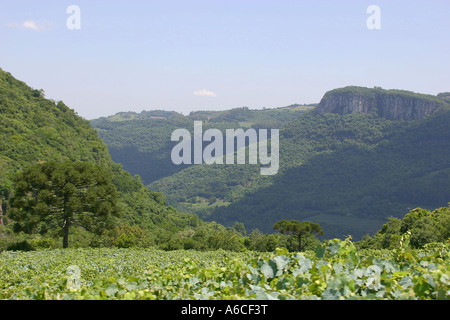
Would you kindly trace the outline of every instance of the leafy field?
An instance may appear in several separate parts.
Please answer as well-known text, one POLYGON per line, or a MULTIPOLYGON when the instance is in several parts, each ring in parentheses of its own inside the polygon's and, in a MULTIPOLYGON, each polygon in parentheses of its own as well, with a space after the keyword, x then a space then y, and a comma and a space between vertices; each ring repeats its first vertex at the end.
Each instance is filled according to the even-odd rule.
POLYGON ((328 241, 313 251, 302 253, 289 253, 284 249, 278 249, 272 253, 214 251, 204 252, 182 250, 178 251, 162 251, 154 249, 75 249, 22 252, 1 252, 0 257, 0 299, 211 299, 446 299, 450 298, 449 244, 433 244, 419 250, 410 249, 406 240, 398 249, 358 251, 350 240, 341 241, 336 239, 328 241))

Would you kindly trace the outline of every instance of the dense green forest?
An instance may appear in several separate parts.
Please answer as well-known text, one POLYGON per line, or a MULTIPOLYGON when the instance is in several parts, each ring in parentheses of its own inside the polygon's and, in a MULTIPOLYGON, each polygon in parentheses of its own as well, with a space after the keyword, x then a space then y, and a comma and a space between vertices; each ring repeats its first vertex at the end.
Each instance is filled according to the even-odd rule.
MULTIPOLYGON (((214 249, 270 251, 283 246, 294 252, 299 246, 296 237, 289 233, 275 232, 274 227, 281 220, 309 221, 320 224, 324 238, 352 236, 364 245, 376 248, 394 246, 405 232, 420 231, 434 236, 415 242, 419 247, 428 242, 441 241, 448 236, 445 218, 435 218, 434 208, 444 212, 449 198, 449 129, 450 111, 446 105, 420 121, 391 121, 373 114, 321 114, 312 106, 293 106, 258 111, 241 108, 220 112, 194 112, 187 116, 165 111, 144 111, 139 114, 127 112, 93 122, 99 134, 84 120, 62 102, 46 99, 44 91, 31 88, 8 73, 0 71, 1 146, 1 174, 0 178, 1 202, 0 249, 20 249, 61 248, 62 233, 53 231, 59 220, 44 219, 45 212, 58 212, 54 198, 57 194, 73 196, 71 219, 79 224, 71 228, 64 246, 81 247, 155 247, 166 250, 185 249, 208 250, 214 249), (133 176, 113 161, 100 135, 112 143, 118 131, 117 149, 131 144, 156 155, 170 149, 166 137, 176 128, 192 128, 192 120, 203 120, 206 128, 262 128, 281 127, 280 172, 275 176, 261 176, 257 167, 246 165, 196 165, 185 168, 146 187, 138 174, 133 176), (103 204, 79 200, 80 195, 87 195, 84 184, 102 181, 101 176, 111 182, 114 190, 106 183, 97 194, 117 194, 117 200, 109 204, 115 213, 102 232, 93 232, 91 220, 81 217, 86 206, 98 206, 103 204), (405 214, 418 207, 429 214, 412 229, 396 228, 405 214), (52 161, 63 166, 46 178, 42 176, 48 163, 52 169, 52 161), (58 181, 69 181, 73 187, 69 190, 56 188, 58 181), (26 227, 38 217, 41 228, 26 227), (388 241, 381 230, 388 230, 395 240, 388 241), (97 169, 100 175, 82 173, 97 169), (32 190, 36 201, 26 195, 32 190)), ((305 242, 313 248, 321 241, 315 236, 305 242)))
MULTIPOLYGON (((187 233, 197 232, 197 240, 207 243, 202 237, 230 238, 225 227, 215 224, 205 223, 199 219, 197 215, 181 214, 171 207, 166 205, 164 198, 161 194, 149 190, 138 175, 133 176, 122 168, 122 166, 113 162, 106 146, 87 120, 80 117, 61 101, 56 102, 45 98, 44 91, 28 87, 25 83, 14 78, 10 73, 0 70, 0 209, 0 250, 8 249, 27 249, 61 247, 62 235, 44 229, 36 230, 32 229, 15 230, 14 226, 22 219, 29 218, 28 214, 12 214, 13 197, 23 185, 19 177, 27 170, 38 170, 39 166, 51 161, 70 163, 84 163, 98 166, 106 176, 110 177, 117 195, 117 204, 120 214, 114 220, 114 226, 108 229, 100 235, 95 234, 80 226, 72 228, 69 235, 71 247, 88 246, 130 246, 138 244, 166 248, 173 246, 173 235, 187 229, 187 233)), ((25 202, 16 202, 18 207, 25 202)))
MULTIPOLYGON (((331 138, 309 140, 316 153, 310 154, 301 165, 288 166, 276 177, 272 185, 260 190, 225 208, 219 208, 211 218, 223 223, 237 218, 236 213, 246 226, 255 225, 265 231, 264 226, 260 221, 275 222, 282 217, 300 220, 306 219, 318 222, 330 233, 337 237, 342 237, 349 233, 358 238, 365 232, 373 232, 380 222, 390 216, 401 217, 412 208, 419 207, 431 208, 444 205, 448 202, 450 186, 449 149, 450 137, 448 125, 450 118, 450 111, 442 110, 419 123, 409 124, 391 124, 376 119, 371 123, 381 122, 382 127, 361 125, 353 127, 357 130, 365 129, 363 133, 352 131, 352 126, 355 122, 368 120, 366 115, 322 115, 314 117, 315 123, 313 135, 322 134, 331 138), (367 143, 364 139, 376 139, 376 134, 364 134, 372 130, 379 131, 384 137, 377 142, 367 143), (322 121, 328 123, 326 127, 334 131, 331 135, 320 131, 322 121), (369 222, 374 225, 370 229, 369 222)), ((296 124, 299 131, 305 128, 306 124, 299 119, 296 124)), ((291 142, 291 147, 286 154, 295 156, 295 144, 291 142)), ((280 161, 281 167, 285 162, 283 156, 280 161)), ((290 140, 299 139, 295 135, 290 140)), ((289 135, 290 126, 285 133, 289 135)))
POLYGON ((400 90, 387 90, 380 88, 347 87, 329 91, 324 97, 325 103, 336 98, 338 104, 347 101, 365 101, 369 106, 365 112, 341 114, 339 108, 330 113, 318 111, 315 105, 262 110, 252 110, 241 108, 220 112, 193 112, 188 116, 162 111, 144 111, 140 113, 121 113, 111 117, 92 121, 118 162, 149 178, 149 189, 161 192, 167 197, 167 202, 181 212, 198 214, 200 218, 230 226, 237 222, 243 222, 248 230, 257 229, 272 233, 272 225, 283 218, 319 222, 329 236, 342 238, 349 234, 359 239, 368 233, 373 234, 390 217, 401 217, 415 207, 432 208, 445 205, 450 197, 450 169, 448 165, 450 136, 448 125, 450 115, 446 92, 435 96, 400 90), (175 143, 169 142, 170 133, 177 128, 186 128, 192 132, 193 120, 203 120, 206 128, 265 128, 280 127, 280 171, 275 177, 260 176, 258 166, 246 165, 210 165, 174 166, 170 159, 170 151, 175 143), (392 115, 378 109, 377 104, 395 100, 396 117, 416 119, 406 121, 391 119, 392 115), (421 112, 422 107, 435 111, 426 116, 421 112), (278 119, 276 125, 272 125, 274 119, 278 119))
MULTIPOLYGON (((374 234, 389 217, 401 217, 415 207, 433 208, 446 205, 450 196, 450 169, 448 160, 450 156, 450 111, 448 105, 441 98, 424 95, 423 102, 437 102, 441 107, 422 119, 406 121, 389 120, 374 113, 343 114, 322 112, 312 110, 285 124, 280 131, 280 172, 272 177, 262 177, 255 166, 198 165, 187 168, 173 175, 150 184, 151 189, 163 192, 167 197, 168 202, 182 212, 197 212, 201 218, 230 226, 236 221, 243 222, 248 230, 256 228, 264 232, 271 232, 272 224, 282 219, 308 220, 320 223, 328 236, 342 238, 349 234, 359 239, 367 233, 374 234)), ((423 99, 420 94, 388 90, 388 94, 411 99, 423 99)), ((382 89, 358 89, 358 95, 382 89)), ((344 90, 346 95, 353 87, 344 90)))
POLYGON ((97 130, 99 135, 107 145, 114 161, 123 164, 125 170, 133 174, 138 174, 146 185, 165 177, 170 176, 187 167, 186 165, 176 165, 172 163, 170 155, 172 149, 176 143, 171 141, 171 135, 174 130, 181 128, 187 129, 192 132, 194 121, 202 121, 203 129, 215 128, 225 132, 226 129, 251 128, 260 129, 279 128, 285 123, 296 118, 308 110, 312 109, 315 105, 292 105, 287 107, 253 110, 246 107, 238 108, 222 111, 197 111, 185 116, 179 113, 160 110, 144 111, 140 113, 130 112, 123 112, 107 117, 91 120, 91 125, 97 130))

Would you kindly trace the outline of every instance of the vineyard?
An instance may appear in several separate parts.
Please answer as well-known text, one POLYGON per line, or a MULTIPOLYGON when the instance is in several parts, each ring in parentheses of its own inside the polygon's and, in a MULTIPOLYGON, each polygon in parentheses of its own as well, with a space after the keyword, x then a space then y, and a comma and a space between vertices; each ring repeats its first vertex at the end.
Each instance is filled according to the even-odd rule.
POLYGON ((450 256, 448 244, 431 244, 422 249, 411 249, 405 239, 400 247, 392 250, 358 250, 349 239, 343 241, 335 239, 327 241, 313 251, 290 253, 283 248, 270 253, 213 251, 202 252, 189 250, 167 251, 152 249, 116 249, 108 248, 86 249, 44 250, 27 252, 7 251, 0 253, 0 299, 47 300, 74 299, 129 299, 133 300, 146 299, 160 300, 191 299, 199 300, 210 299, 227 299, 231 300, 248 299, 268 300, 317 299, 331 300, 346 299, 385 299, 389 300, 408 299, 450 299, 450 256))

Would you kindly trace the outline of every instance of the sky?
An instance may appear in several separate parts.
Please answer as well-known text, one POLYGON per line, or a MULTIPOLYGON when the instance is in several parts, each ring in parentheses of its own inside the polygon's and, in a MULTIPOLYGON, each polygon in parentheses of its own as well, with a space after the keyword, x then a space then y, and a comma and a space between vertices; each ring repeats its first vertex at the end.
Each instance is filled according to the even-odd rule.
POLYGON ((434 95, 450 91, 450 0, 407 1, 357 0, 150 0, 143 1, 95 0, 86 1, 43 0, 0 0, 0 68, 34 88, 44 90, 47 98, 63 102, 86 119, 109 116, 121 111, 165 110, 187 113, 197 110, 222 110, 246 106, 252 109, 281 107, 297 103, 301 104, 318 103, 327 91, 351 85, 407 90, 434 95), (374 4, 380 11, 367 10, 374 4), (74 4, 80 11, 68 10, 74 4))

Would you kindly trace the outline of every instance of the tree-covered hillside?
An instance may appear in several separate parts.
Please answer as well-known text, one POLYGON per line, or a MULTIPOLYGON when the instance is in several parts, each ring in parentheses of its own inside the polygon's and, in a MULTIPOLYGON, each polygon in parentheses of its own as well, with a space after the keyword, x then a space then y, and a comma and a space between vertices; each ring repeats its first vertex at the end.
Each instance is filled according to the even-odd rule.
POLYGON ((292 105, 287 107, 259 110, 253 110, 246 107, 220 111, 200 111, 192 112, 186 116, 178 113, 159 110, 145 111, 140 113, 130 112, 122 112, 110 117, 92 120, 91 124, 98 132, 100 136, 109 148, 112 158, 116 162, 122 164, 126 170, 133 174, 139 174, 145 184, 149 184, 162 178, 170 176, 188 166, 173 164, 171 158, 171 150, 177 143, 171 141, 171 135, 174 130, 181 128, 186 129, 192 132, 194 121, 202 121, 203 129, 215 128, 225 132, 226 129, 251 128, 260 129, 279 128, 285 123, 296 118, 306 111, 312 109, 314 105, 292 105))
MULTIPOLYGON (((185 169, 172 176, 152 183, 149 188, 164 192, 169 202, 182 212, 198 212, 202 218, 229 225, 236 221, 243 222, 248 230, 257 228, 265 232, 271 232, 274 223, 282 219, 308 220, 320 223, 323 227, 326 237, 344 237, 349 234, 357 238, 377 231, 389 216, 401 217, 411 209, 417 207, 433 208, 446 205, 450 198, 450 121, 450 110, 445 102, 436 98, 442 106, 421 120, 389 120, 376 113, 353 113, 345 114, 311 111, 286 124, 280 132, 280 172, 272 177, 261 177, 255 166, 248 165, 232 166, 218 165, 212 166, 202 165, 185 169)), ((415 97, 420 100, 422 95, 408 93, 405 98, 415 97)), ((401 97, 402 92, 394 92, 401 97)))
MULTIPOLYGON (((271 185, 245 197, 229 206, 216 209, 210 218, 225 224, 237 220, 245 223, 246 227, 255 226, 267 232, 271 223, 281 218, 314 221, 320 223, 328 236, 344 237, 348 233, 358 238, 379 228, 381 222, 391 216, 402 217, 410 208, 421 207, 429 208, 445 205, 450 198, 450 171, 448 159, 450 159, 450 136, 448 126, 450 119, 450 111, 447 110, 433 116, 423 122, 403 128, 392 129, 383 133, 384 137, 377 143, 371 144, 356 140, 334 140, 333 135, 312 147, 317 151, 310 155, 301 165, 289 166, 277 176, 271 185)), ((353 116, 326 115, 319 118, 340 122, 344 119, 353 123, 359 120, 353 116)), ((335 134, 339 128, 334 128, 335 134)), ((296 154, 292 149, 290 154, 296 154)), ((302 125, 300 119, 297 124, 302 125)))
MULTIPOLYGON (((262 234, 259 230, 270 233, 278 221, 293 220, 320 223, 325 238, 353 236, 356 240, 368 233, 375 233, 392 217, 401 217, 416 207, 431 209, 446 206, 450 197, 450 147, 450 108, 442 95, 442 106, 421 119, 408 121, 388 119, 375 113, 330 113, 314 109, 310 106, 295 106, 257 111, 241 108, 220 112, 197 112, 187 116, 165 111, 147 111, 139 114, 121 113, 109 118, 94 121, 96 129, 120 149, 129 144, 156 155, 171 149, 170 136, 173 129, 184 128, 192 131, 194 119, 204 121, 203 129, 216 128, 223 130, 230 128, 271 128, 269 121, 277 119, 284 123, 280 133, 280 170, 276 176, 261 176, 258 165, 193 165, 152 183, 149 190, 137 175, 133 176, 112 160, 107 148, 89 122, 78 116, 63 103, 45 99, 43 90, 32 89, 8 73, 0 70, 0 109, 1 113, 0 176, 1 205, 0 218, 0 249, 28 249, 32 247, 56 247, 49 237, 61 236, 56 234, 46 236, 13 234, 15 224, 25 226, 44 221, 28 221, 36 212, 45 219, 45 211, 58 212, 50 195, 59 191, 51 185, 59 181, 91 181, 85 174, 81 180, 72 176, 64 177, 64 172, 75 174, 70 165, 57 169, 59 176, 43 177, 40 165, 52 161, 75 164, 73 168, 84 168, 83 163, 100 166, 117 191, 119 217, 115 221, 115 226, 100 237, 80 228, 72 228, 70 235, 73 246, 154 246, 164 249, 194 249, 205 250, 221 248, 238 251, 244 249, 271 250, 277 246, 296 247, 288 236, 280 234, 262 234), (150 190, 167 193, 167 201, 181 212, 194 214, 181 214, 166 204, 163 196, 150 190), (44 201, 29 199, 33 194, 42 195, 44 201), (18 206, 16 214, 11 214, 10 205, 18 206), (34 205, 21 211, 20 206, 28 203, 34 205), (214 222, 204 223, 197 214, 202 218, 214 222), (33 190, 40 184, 43 190, 33 190)), ((91 220, 82 218, 90 204, 97 206, 94 195, 103 193, 109 186, 90 193, 90 202, 75 198, 72 204, 78 219, 83 225, 91 220)), ((444 219, 432 228, 427 216, 411 229, 419 235, 414 241, 422 241, 422 230, 431 241, 433 230, 442 229, 444 219)), ((383 247, 387 236, 380 230, 372 241, 366 237, 365 244, 375 242, 383 247)), ((74 197, 88 193, 81 182, 69 193, 74 197)), ((384 226, 397 238, 404 231, 384 226)))
POLYGON ((167 206, 161 194, 149 191, 138 176, 134 177, 112 161, 108 149, 88 121, 80 117, 62 102, 56 102, 45 98, 44 91, 31 88, 24 83, 14 78, 11 74, 0 69, 0 209, 0 224, 5 225, 0 231, 0 239, 4 240, 12 232, 9 228, 14 222, 9 215, 10 208, 9 201, 14 192, 14 177, 17 172, 48 161, 86 162, 102 166, 112 176, 112 180, 117 190, 121 215, 117 222, 118 226, 134 226, 152 233, 154 240, 161 233, 176 232, 185 228, 199 225, 201 222, 196 215, 181 215, 172 208, 167 206))

